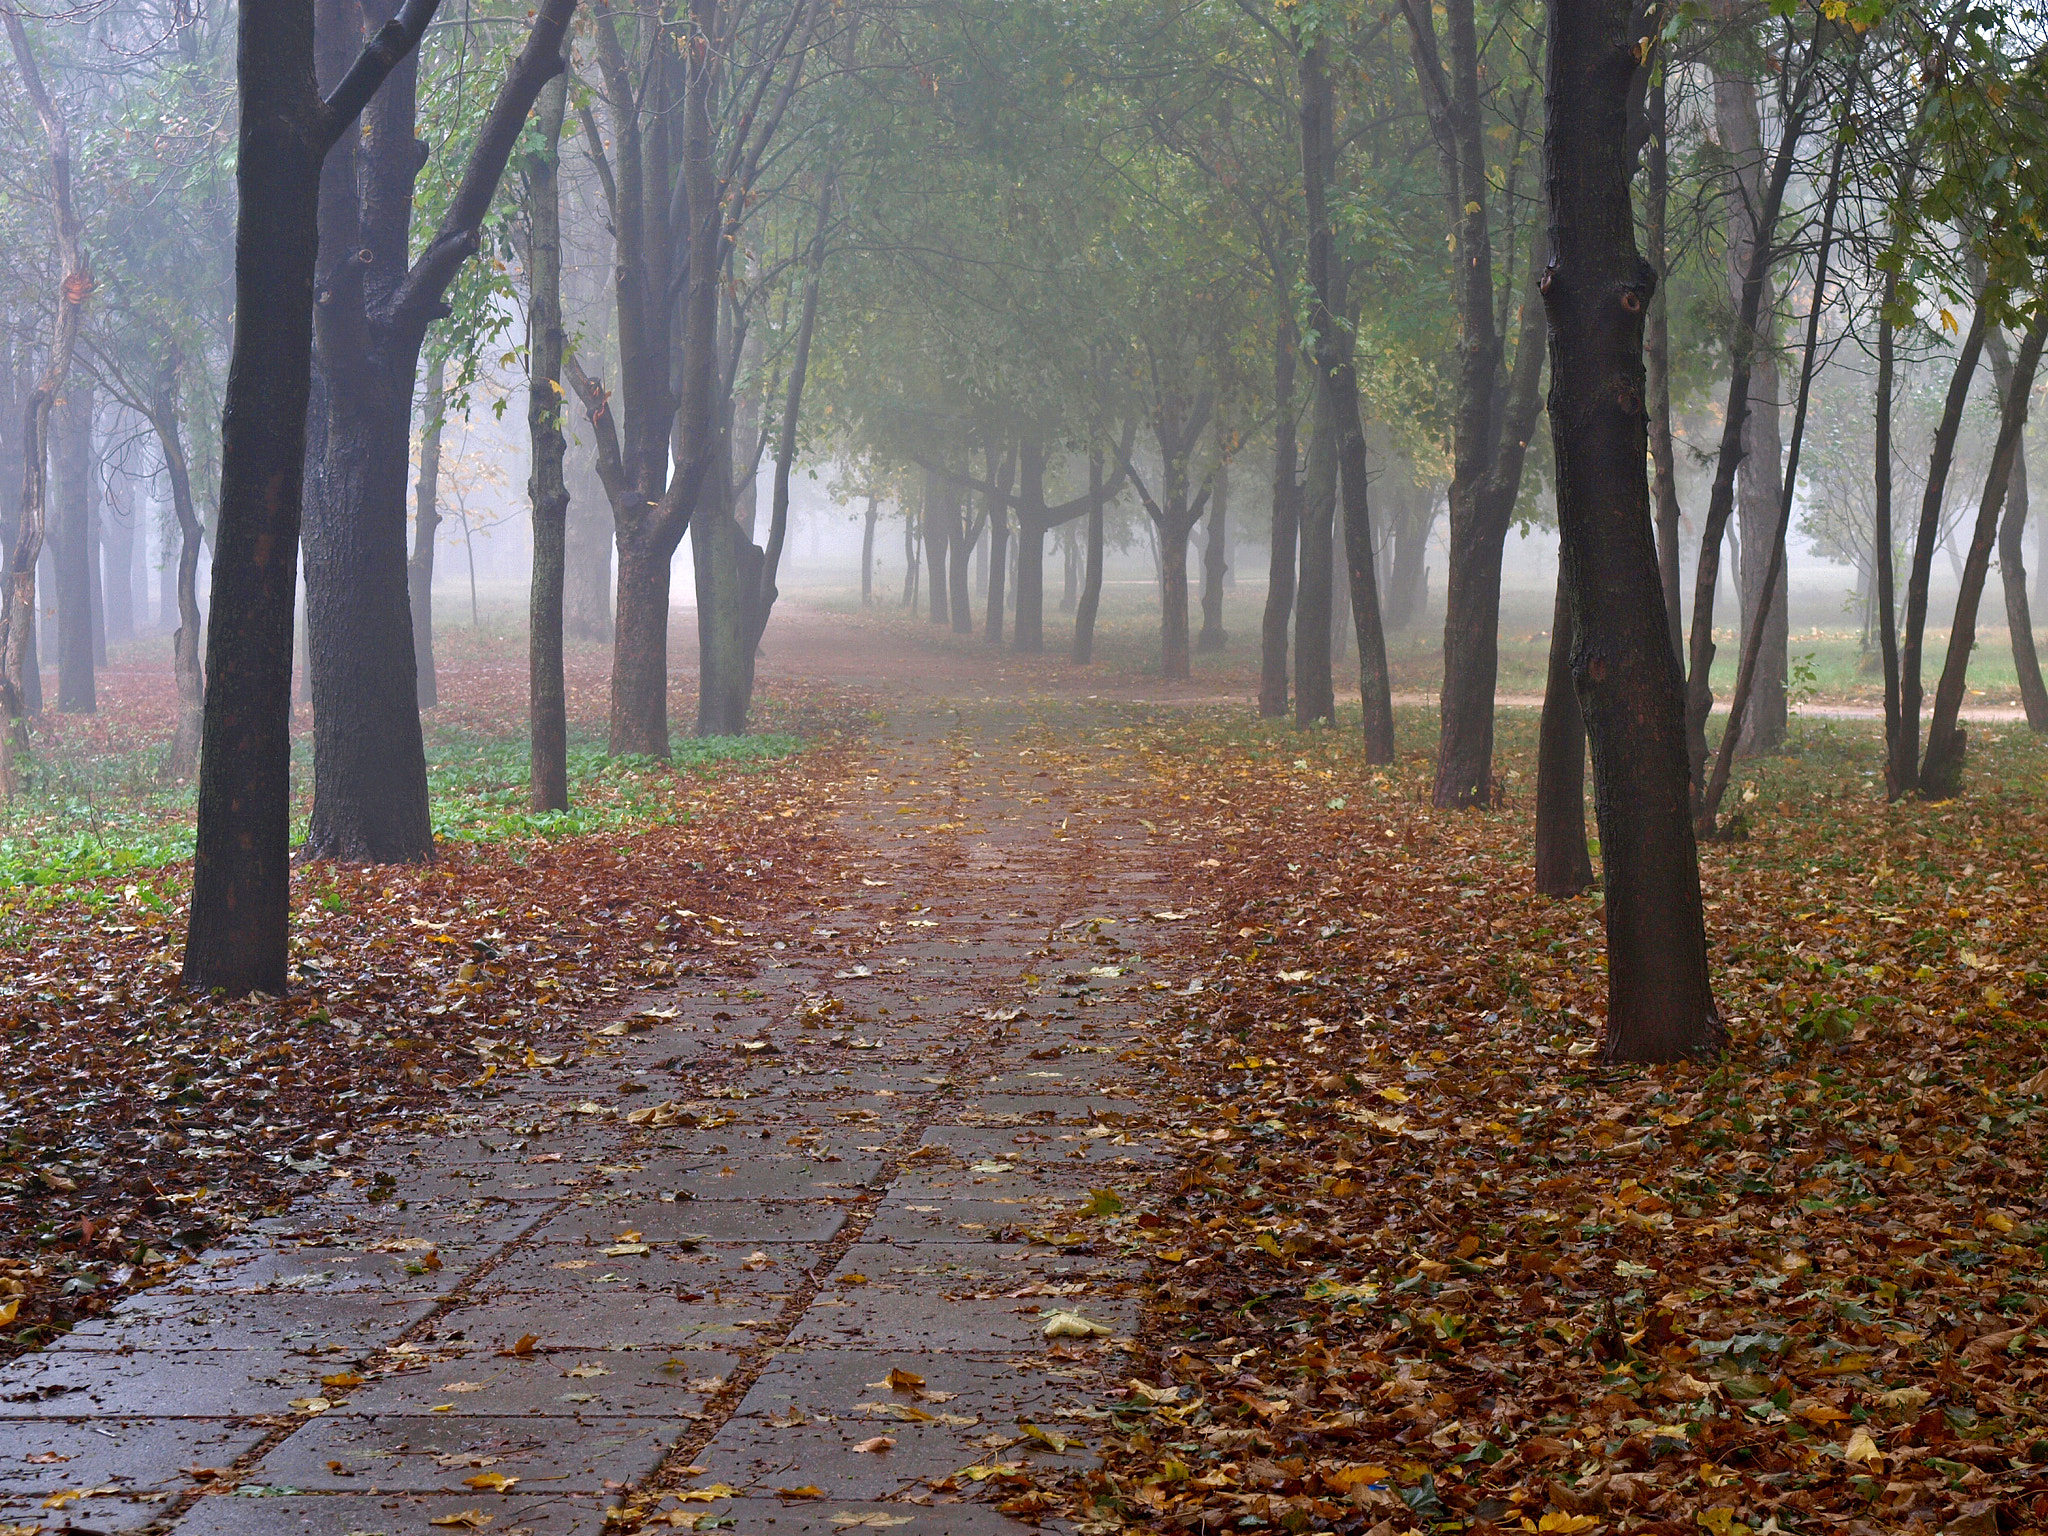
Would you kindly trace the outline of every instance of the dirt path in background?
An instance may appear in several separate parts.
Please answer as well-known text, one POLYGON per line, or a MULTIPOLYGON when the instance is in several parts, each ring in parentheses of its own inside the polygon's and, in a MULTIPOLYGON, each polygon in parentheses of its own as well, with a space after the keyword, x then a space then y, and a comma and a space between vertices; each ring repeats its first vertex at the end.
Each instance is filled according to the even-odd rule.
MULTIPOLYGON (((1082 706, 949 705, 931 696, 955 681, 938 666, 912 680, 879 646, 828 636, 841 681, 887 681, 894 714, 833 818, 832 899, 733 942, 755 961, 751 983, 692 981, 637 999, 625 1034, 595 1036, 574 1066, 512 1076, 503 1093, 415 1139, 377 1145, 328 1191, 214 1249, 179 1279, 0 1372, 0 1528, 235 1536, 486 1529, 499 1536, 707 1527, 778 1536, 869 1526, 956 1536, 1022 1528, 985 1503, 1013 1466, 1085 1436, 1100 1388, 1122 1382, 1121 1341, 1136 1320, 1135 1267, 1106 1225, 1117 1203, 1090 1192, 1134 1185, 1165 1155, 1144 1133, 1144 1088, 1119 1061, 1173 967, 1161 957, 1183 911, 1135 823, 1098 813, 1102 790, 1035 752, 1113 724, 1082 706)), ((810 664, 785 637, 777 663, 810 664)))

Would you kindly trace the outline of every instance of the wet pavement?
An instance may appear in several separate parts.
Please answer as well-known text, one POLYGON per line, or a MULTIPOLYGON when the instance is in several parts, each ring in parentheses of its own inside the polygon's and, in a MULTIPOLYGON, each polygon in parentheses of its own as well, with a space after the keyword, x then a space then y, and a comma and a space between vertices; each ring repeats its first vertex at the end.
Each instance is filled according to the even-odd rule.
POLYGON ((1084 1466, 1100 1401, 1121 1395, 1143 1245, 1118 1206, 1166 1157, 1122 1056, 1172 976, 1160 957, 1184 902, 1148 859, 1146 834, 1067 797, 1070 779, 1044 768, 1045 730, 1020 709, 910 713, 883 731, 837 822, 847 845, 746 983, 697 979, 635 999, 629 1034, 595 1037, 573 1067, 500 1078, 504 1090, 425 1135, 379 1143, 319 1194, 234 1236, 161 1288, 0 1370, 0 1531, 355 1536, 464 1529, 533 1536, 627 1528, 714 1529, 771 1536, 870 1528, 963 1536, 1027 1529, 991 1506, 1008 1468, 1054 1456, 1084 1466))

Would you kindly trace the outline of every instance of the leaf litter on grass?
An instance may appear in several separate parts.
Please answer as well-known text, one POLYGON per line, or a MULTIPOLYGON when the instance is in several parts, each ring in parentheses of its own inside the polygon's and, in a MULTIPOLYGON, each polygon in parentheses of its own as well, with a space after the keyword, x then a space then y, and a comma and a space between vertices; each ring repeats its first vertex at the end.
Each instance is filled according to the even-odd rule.
POLYGON ((1716 989, 1736 1044, 1721 1064, 1606 1070, 1596 1065, 1602 943, 1597 899, 1552 904, 1527 891, 1533 720, 1503 722, 1505 809, 1481 814, 1429 809, 1427 756, 1363 770, 1350 740, 1154 718, 1085 755, 1121 766, 1155 829, 1150 841, 1215 899, 1171 937, 1200 991, 1171 990, 1144 1064, 1184 1152, 1128 1227, 1151 1260, 1137 1371, 1104 1420, 1098 1472, 1030 1471, 1002 1483, 1003 1508, 1027 1519, 1063 1512, 1083 1530, 1618 1533, 1937 1532, 1982 1536, 2048 1527, 2048 1328, 2039 1134, 2048 1105, 2040 925, 2048 826, 2041 747, 2018 734, 1974 746, 1971 799, 1886 808, 1870 789, 1876 741, 1836 727, 1807 728, 1752 788, 1750 838, 1703 855, 1716 989))

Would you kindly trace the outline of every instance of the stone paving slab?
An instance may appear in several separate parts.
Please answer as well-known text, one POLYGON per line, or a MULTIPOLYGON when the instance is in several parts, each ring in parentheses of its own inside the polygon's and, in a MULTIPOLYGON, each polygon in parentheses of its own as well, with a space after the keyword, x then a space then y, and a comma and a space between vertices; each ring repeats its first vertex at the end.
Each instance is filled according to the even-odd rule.
POLYGON ((85 1322, 47 1347, 44 1353, 197 1350, 285 1349, 304 1352, 335 1345, 342 1351, 374 1347, 425 1318, 438 1303, 431 1297, 392 1298, 373 1294, 308 1295, 304 1293, 216 1294, 200 1297, 172 1290, 159 1290, 132 1297, 110 1315, 85 1322))
POLYGON ((265 1438, 267 1427, 237 1419, 177 1419, 146 1418, 42 1419, 27 1423, 0 1419, 0 1436, 6 1448, 0 1455, 0 1498, 32 1493, 40 1499, 67 1490, 117 1484, 125 1491, 188 1490, 195 1485, 189 1469, 229 1467, 265 1438))
POLYGON ((431 1519, 474 1510, 491 1518, 483 1528, 493 1536, 597 1536, 605 1527, 605 1511, 615 1496, 603 1494, 566 1494, 517 1490, 504 1497, 469 1491, 458 1496, 354 1495, 212 1496, 199 1501, 174 1527, 183 1536, 432 1536, 431 1519))
POLYGON ((673 1425, 600 1416, 581 1420, 481 1417, 327 1414, 280 1444, 249 1471, 248 1478, 264 1485, 296 1487, 307 1492, 445 1494, 461 1496, 470 1491, 465 1480, 489 1474, 515 1478, 534 1488, 560 1481, 591 1489, 644 1476, 660 1463, 675 1436, 673 1425))

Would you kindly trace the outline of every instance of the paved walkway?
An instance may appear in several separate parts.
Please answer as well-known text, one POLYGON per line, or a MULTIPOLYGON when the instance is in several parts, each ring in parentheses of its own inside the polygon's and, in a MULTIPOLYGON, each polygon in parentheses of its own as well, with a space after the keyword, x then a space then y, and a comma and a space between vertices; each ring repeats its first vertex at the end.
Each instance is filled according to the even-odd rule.
POLYGON ((609 1508, 643 1511, 652 1530, 705 1528, 768 1536, 873 1528, 960 1536, 1024 1529, 989 1506, 990 1468, 1055 1454, 1084 1457, 1093 1401, 1122 1391, 1120 1339, 1135 1322, 1131 1267, 1091 1191, 1129 1188, 1161 1154, 1136 1123, 1118 1055, 1143 1022, 1164 927, 1152 911, 1185 902, 1146 861, 1144 835, 1066 801, 1062 780, 1035 775, 1030 722, 1015 710, 965 718, 950 711, 911 715, 881 735, 870 779, 839 821, 854 850, 831 901, 793 917, 751 984, 693 982, 641 999, 633 1027, 569 1070, 524 1076, 443 1133, 375 1145, 352 1177, 210 1253, 169 1286, 0 1371, 0 1531, 360 1536, 466 1529, 540 1536, 603 1530, 609 1508))

